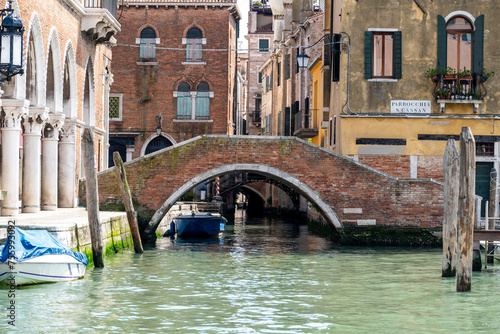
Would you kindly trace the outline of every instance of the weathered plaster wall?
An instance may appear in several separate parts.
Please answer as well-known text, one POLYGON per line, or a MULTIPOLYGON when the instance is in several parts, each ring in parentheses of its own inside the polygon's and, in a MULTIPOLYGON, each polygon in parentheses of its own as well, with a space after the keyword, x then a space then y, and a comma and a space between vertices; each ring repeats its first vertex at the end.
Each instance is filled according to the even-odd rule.
MULTIPOLYGON (((351 43, 350 104, 352 111, 356 113, 390 113, 390 100, 432 100, 432 113, 440 113, 432 93, 434 86, 431 80, 424 76, 428 68, 437 68, 437 15, 445 16, 456 11, 466 11, 476 18, 481 15, 485 14, 484 59, 484 68, 499 71, 500 61, 497 56, 500 52, 500 46, 493 37, 500 35, 500 24, 495 15, 500 12, 500 2, 487 0, 472 1, 452 0, 433 1, 429 0, 409 0, 399 1, 372 0, 368 1, 342 1, 342 30, 348 34, 351 43), (396 82, 369 82, 364 77, 364 32, 370 28, 394 28, 402 32, 402 78, 396 82)), ((488 94, 480 112, 487 114, 499 114, 497 106, 500 101, 500 80, 496 76, 485 84, 488 94)), ((341 100, 346 101, 347 83, 347 56, 344 52, 342 57, 341 100)), ((446 113, 454 114, 473 113, 473 108, 471 104, 462 106, 456 105, 447 106, 446 113)))

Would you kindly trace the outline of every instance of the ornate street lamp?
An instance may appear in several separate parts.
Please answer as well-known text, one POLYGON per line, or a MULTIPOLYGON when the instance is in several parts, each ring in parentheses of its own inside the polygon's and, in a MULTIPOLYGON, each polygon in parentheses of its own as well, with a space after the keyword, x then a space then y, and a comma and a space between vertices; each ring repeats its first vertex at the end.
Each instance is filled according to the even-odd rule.
POLYGON ((24 28, 21 20, 14 15, 14 11, 12 8, 12 0, 8 0, 8 8, 0 10, 0 13, 2 21, 0 28, 0 73, 4 76, 0 78, 0 82, 2 85, 4 80, 10 81, 12 77, 18 74, 22 75, 24 73, 23 66, 23 38, 24 28))
POLYGON ((301 54, 297 56, 298 67, 301 68, 307 68, 309 64, 310 57, 302 51, 302 53, 301 54))

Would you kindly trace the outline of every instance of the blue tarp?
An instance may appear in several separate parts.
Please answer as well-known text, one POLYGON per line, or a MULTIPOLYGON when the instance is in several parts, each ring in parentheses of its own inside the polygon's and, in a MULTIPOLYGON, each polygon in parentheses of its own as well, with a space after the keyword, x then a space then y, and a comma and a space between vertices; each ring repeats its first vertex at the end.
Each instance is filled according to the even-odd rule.
POLYGON ((5 263, 9 257, 9 245, 11 242, 14 246, 14 257, 19 263, 27 260, 45 255, 68 255, 87 265, 88 261, 86 257, 83 253, 73 251, 45 230, 23 230, 15 227, 14 235, 12 237, 8 237, 5 245, 0 247, 0 262, 5 263))

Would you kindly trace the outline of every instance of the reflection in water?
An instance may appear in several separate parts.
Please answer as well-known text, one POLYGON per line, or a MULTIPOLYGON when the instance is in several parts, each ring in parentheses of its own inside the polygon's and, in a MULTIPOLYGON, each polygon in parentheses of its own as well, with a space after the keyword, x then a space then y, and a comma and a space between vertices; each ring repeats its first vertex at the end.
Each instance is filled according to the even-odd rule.
MULTIPOLYGON (((468 332, 493 332, 500 327, 494 306, 500 304, 500 296, 495 292, 500 282, 499 266, 474 276, 472 293, 455 293, 455 279, 441 279, 441 250, 335 247, 324 239, 310 235, 306 226, 271 219, 253 220, 237 219, 234 225, 228 225, 223 239, 186 241, 163 238, 146 247, 144 255, 137 255, 130 251, 106 259, 105 269, 90 269, 84 279, 72 282, 24 287, 16 291, 17 329, 25 333, 49 333, 72 332, 95 333, 335 333, 468 332)), ((5 287, 0 293, 1 306, 9 303, 5 287)), ((0 333, 8 332, 11 328, 4 321, 0 321, 0 333)))

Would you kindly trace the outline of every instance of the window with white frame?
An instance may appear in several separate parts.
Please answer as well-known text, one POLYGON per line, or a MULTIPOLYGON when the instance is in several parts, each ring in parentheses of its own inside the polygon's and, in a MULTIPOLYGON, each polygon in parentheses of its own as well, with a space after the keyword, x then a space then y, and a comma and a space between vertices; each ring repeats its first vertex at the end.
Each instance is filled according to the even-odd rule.
POLYGON ((108 113, 110 122, 111 121, 121 121, 122 119, 122 102, 123 94, 111 93, 110 92, 109 99, 109 106, 108 113))

